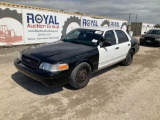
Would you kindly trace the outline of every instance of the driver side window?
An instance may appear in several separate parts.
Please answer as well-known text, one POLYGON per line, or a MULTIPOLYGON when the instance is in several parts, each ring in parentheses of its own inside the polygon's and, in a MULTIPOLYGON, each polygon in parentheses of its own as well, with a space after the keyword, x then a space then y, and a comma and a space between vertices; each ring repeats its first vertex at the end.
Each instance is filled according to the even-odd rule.
POLYGON ((80 31, 76 31, 70 34, 66 37, 66 41, 68 39, 77 39, 79 36, 81 32, 80 31))
POLYGON ((105 41, 109 42, 113 45, 114 45, 116 44, 116 40, 115 35, 113 31, 114 30, 109 30, 111 31, 107 31, 105 34, 105 41))

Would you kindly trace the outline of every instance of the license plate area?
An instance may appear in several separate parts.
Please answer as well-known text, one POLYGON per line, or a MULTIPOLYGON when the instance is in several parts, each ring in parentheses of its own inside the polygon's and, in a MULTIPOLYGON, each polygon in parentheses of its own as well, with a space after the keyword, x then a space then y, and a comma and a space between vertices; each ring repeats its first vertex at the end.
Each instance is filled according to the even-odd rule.
POLYGON ((147 43, 151 43, 151 40, 146 40, 147 43))

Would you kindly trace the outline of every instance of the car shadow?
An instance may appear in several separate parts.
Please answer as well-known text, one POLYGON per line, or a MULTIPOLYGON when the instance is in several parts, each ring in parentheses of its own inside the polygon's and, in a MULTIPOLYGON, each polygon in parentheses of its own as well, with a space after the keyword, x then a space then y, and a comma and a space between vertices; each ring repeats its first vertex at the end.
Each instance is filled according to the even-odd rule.
MULTIPOLYGON (((46 86, 41 83, 31 79, 32 78, 29 78, 19 72, 17 72, 15 73, 11 76, 13 80, 14 81, 19 85, 30 92, 35 93, 33 94, 44 95, 53 94, 58 92, 63 91, 64 88, 71 90, 78 90, 74 88, 68 84, 63 85, 59 86, 55 86, 49 87, 46 86)), ((115 68, 119 66, 119 64, 117 64, 110 67, 106 68, 105 68, 101 70, 100 70, 97 72, 93 73, 91 78, 97 77, 98 76, 115 68)))
MULTIPOLYGON (((105 68, 102 69, 92 74, 91 81, 92 80, 94 80, 92 78, 97 77, 102 74, 111 70, 119 66, 123 66, 119 63, 117 64, 116 64, 112 66, 105 68)), ((75 89, 68 84, 67 83, 64 87, 64 88, 72 90, 78 90, 76 89, 75 89)))
POLYGON ((19 72, 14 73, 12 76, 11 76, 13 80, 14 81, 19 85, 25 89, 35 94, 42 95, 46 95, 56 93, 62 91, 63 91, 63 86, 58 86, 48 87, 39 82, 36 81, 29 78, 25 76, 19 72))
POLYGON ((104 68, 94 73, 93 72, 92 78, 96 77, 100 75, 113 69, 119 66, 121 66, 121 64, 119 63, 117 64, 116 64, 106 68, 104 68))

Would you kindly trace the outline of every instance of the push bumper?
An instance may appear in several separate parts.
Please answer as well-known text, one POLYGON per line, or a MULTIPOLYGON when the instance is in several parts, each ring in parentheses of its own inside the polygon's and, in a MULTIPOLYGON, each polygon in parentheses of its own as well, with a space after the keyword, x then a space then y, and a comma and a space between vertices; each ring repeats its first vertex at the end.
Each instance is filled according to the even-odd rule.
POLYGON ((49 72, 39 69, 34 69, 34 70, 26 66, 18 59, 17 58, 14 62, 14 64, 18 71, 25 75, 26 76, 32 79, 40 82, 47 86, 59 85, 63 85, 67 83, 68 83, 69 73, 68 71, 59 72, 53 73, 49 72))

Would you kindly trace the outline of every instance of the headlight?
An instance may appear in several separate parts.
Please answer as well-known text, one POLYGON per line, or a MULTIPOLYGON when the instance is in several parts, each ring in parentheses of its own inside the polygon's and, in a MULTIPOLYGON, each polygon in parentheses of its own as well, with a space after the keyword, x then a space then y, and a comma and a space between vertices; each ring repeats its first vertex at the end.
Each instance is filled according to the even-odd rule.
POLYGON ((68 64, 64 63, 65 64, 52 64, 44 62, 42 62, 39 67, 39 69, 40 69, 52 72, 63 71, 69 69, 69 68, 68 64))
POLYGON ((160 41, 160 38, 156 38, 157 41, 160 41))
POLYGON ((20 59, 21 61, 22 55, 20 51, 18 54, 18 59, 20 59))
POLYGON ((144 39, 144 37, 140 37, 140 39, 144 39))

